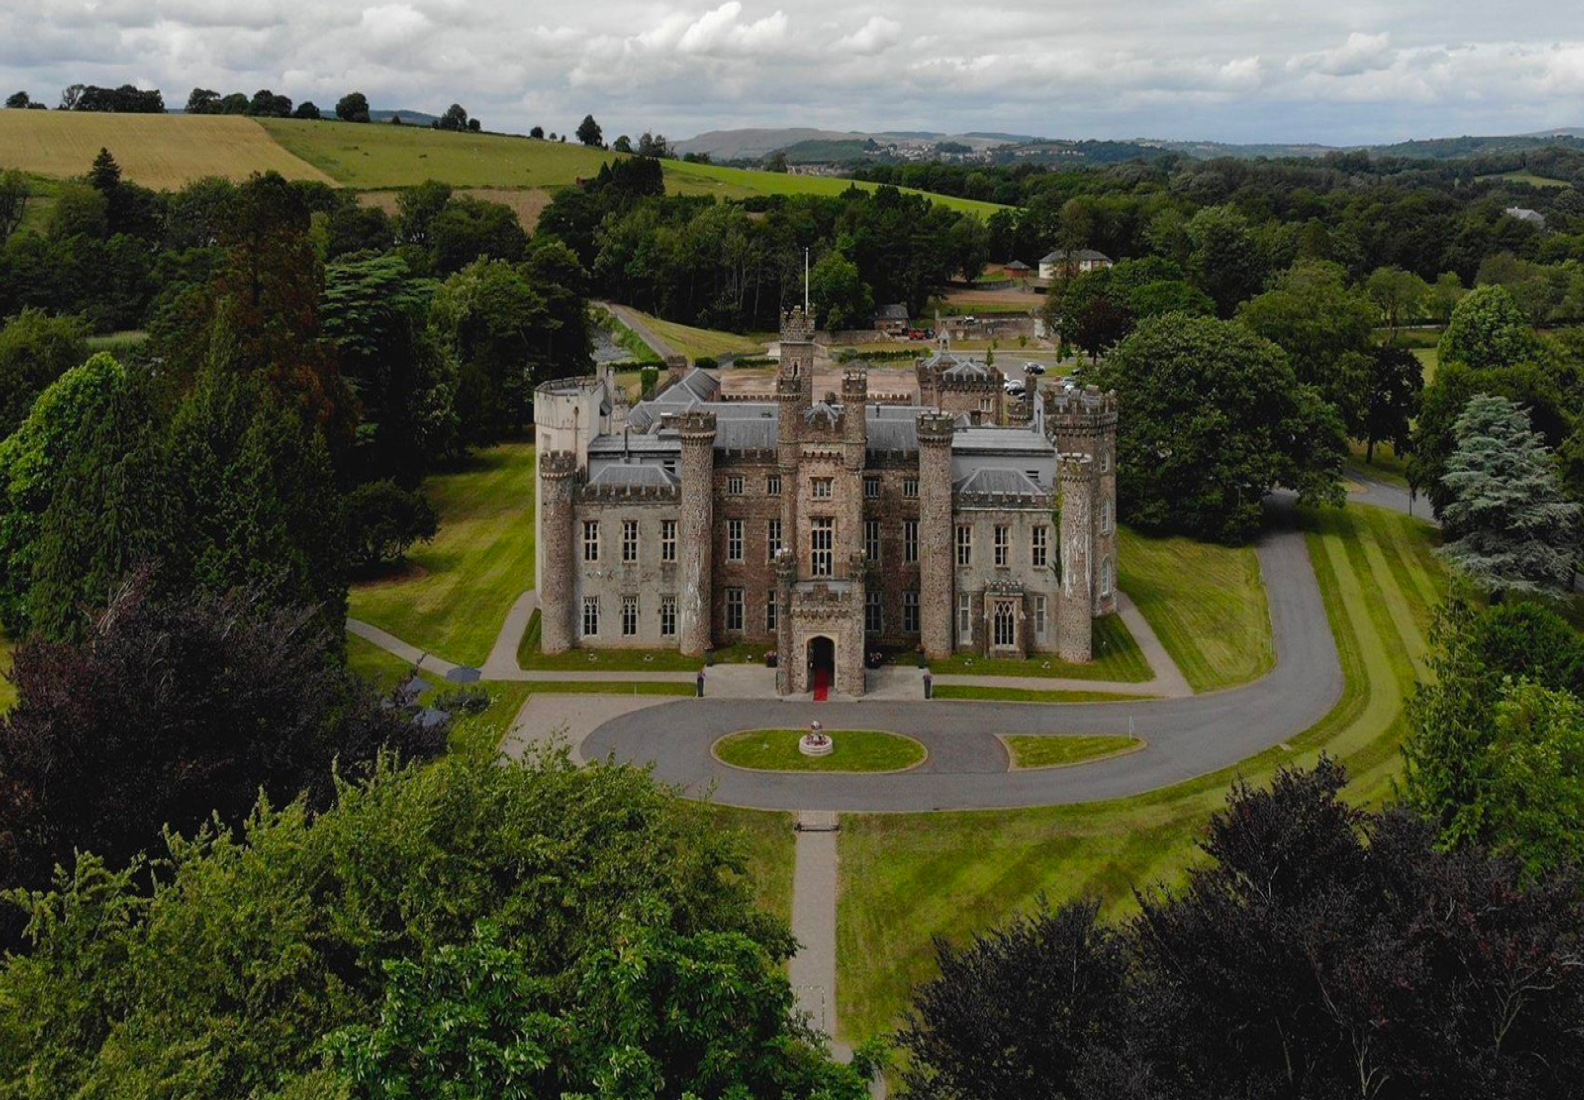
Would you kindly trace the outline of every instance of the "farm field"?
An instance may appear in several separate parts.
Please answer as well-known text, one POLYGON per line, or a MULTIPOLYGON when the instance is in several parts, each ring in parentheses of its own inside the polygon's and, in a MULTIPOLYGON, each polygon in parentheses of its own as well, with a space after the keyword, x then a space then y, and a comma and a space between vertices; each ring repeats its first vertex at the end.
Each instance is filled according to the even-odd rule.
POLYGON ((515 598, 534 584, 534 449, 530 443, 507 443, 478 452, 455 469, 431 475, 422 487, 440 516, 439 534, 431 544, 414 547, 404 568, 392 576, 357 583, 352 586, 349 615, 380 627, 409 643, 455 663, 482 665, 515 598))
POLYGON ((1300 737, 1216 774, 1131 799, 1033 810, 959 813, 843 815, 840 839, 840 902, 838 910, 838 1014, 845 1039, 860 1040, 895 1026, 910 987, 934 974, 932 937, 939 935, 958 943, 1031 907, 1043 891, 1053 903, 1084 894, 1099 896, 1109 915, 1133 909, 1132 889, 1178 882, 1184 868, 1199 857, 1195 844, 1208 814, 1223 805, 1227 787, 1239 775, 1262 783, 1283 763, 1312 764, 1322 749, 1342 759, 1352 778, 1348 796, 1357 803, 1374 803, 1385 797, 1398 770, 1397 748, 1403 729, 1402 703, 1421 667, 1429 624, 1443 588, 1441 567, 1431 554, 1437 534, 1428 524, 1372 508, 1352 507, 1342 511, 1306 515, 1303 525, 1345 675, 1344 695, 1332 712, 1300 737))
POLYGON ((1273 666, 1273 656, 1268 607, 1253 547, 1226 547, 1178 537, 1151 538, 1124 527, 1119 528, 1119 588, 1132 599, 1196 692, 1216 690, 1257 679, 1273 666))
POLYGON ((1523 183, 1542 188, 1566 188, 1570 186, 1569 181, 1540 176, 1527 171, 1516 171, 1504 173, 1477 176, 1478 180, 1500 179, 1519 183, 1523 183))
POLYGON ((766 349, 764 342, 745 335, 722 331, 705 329, 660 319, 635 309, 631 310, 653 334, 668 344, 677 352, 692 360, 704 357, 715 358, 725 355, 763 355, 766 349))
POLYGON ((258 121, 240 116, 133 115, 51 111, 0 111, 0 166, 56 178, 84 176, 101 147, 111 150, 127 179, 154 189, 172 189, 205 175, 244 179, 253 173, 273 170, 288 178, 335 184, 336 180, 276 142, 258 121))
MULTIPOLYGON (((681 194, 710 194, 725 198, 743 198, 755 195, 781 194, 792 195, 802 194, 832 196, 839 195, 854 185, 871 191, 878 185, 836 177, 795 175, 666 160, 665 167, 668 189, 681 194)), ((998 204, 949 196, 929 195, 933 200, 953 209, 973 214, 983 219, 1003 208, 998 204)), ((927 194, 903 188, 912 193, 927 194)))
MULTIPOLYGON (((551 203, 552 192, 547 188, 512 189, 484 187, 456 189, 455 194, 508 206, 514 211, 520 224, 531 234, 536 226, 541 213, 551 203)), ((397 213, 398 190, 361 191, 357 197, 362 205, 379 207, 392 216, 397 213)))

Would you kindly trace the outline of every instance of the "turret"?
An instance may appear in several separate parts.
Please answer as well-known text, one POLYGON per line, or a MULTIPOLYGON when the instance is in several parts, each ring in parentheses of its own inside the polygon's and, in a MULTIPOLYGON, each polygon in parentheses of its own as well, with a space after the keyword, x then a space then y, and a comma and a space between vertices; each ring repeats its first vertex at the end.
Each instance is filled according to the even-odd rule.
POLYGON ((919 447, 919 537, 921 645, 928 657, 937 658, 949 656, 952 651, 952 607, 955 573, 952 558, 952 482, 951 449, 955 418, 945 413, 923 412, 918 415, 917 432, 919 447))
POLYGON ((694 411, 681 414, 670 420, 681 439, 679 527, 681 562, 678 591, 679 647, 683 655, 700 656, 711 644, 711 624, 714 470, 715 413, 694 411))
POLYGON ((538 461, 539 490, 538 494, 539 536, 543 565, 538 581, 541 611, 541 648, 547 654, 563 653, 571 648, 573 637, 575 581, 574 532, 574 493, 577 464, 576 455, 569 451, 554 451, 542 455, 538 461))
POLYGON ((1057 604, 1058 651, 1062 661, 1087 662, 1092 659, 1092 621, 1094 613, 1094 512, 1097 487, 1096 466, 1088 454, 1069 454, 1058 456, 1058 477, 1061 495, 1060 534, 1061 585, 1057 604))
POLYGON ((1102 392, 1096 386, 1049 390, 1045 394, 1045 430, 1060 454, 1083 454, 1091 457, 1096 485, 1092 510, 1093 530, 1093 569, 1098 580, 1095 592, 1095 612, 1102 615, 1116 610, 1115 584, 1117 499, 1116 493, 1118 402, 1115 392, 1102 392))
POLYGON ((864 460, 867 443, 868 372, 865 368, 847 368, 843 375, 841 397, 843 408, 843 439, 848 451, 847 459, 850 468, 855 468, 854 463, 861 467, 864 460))

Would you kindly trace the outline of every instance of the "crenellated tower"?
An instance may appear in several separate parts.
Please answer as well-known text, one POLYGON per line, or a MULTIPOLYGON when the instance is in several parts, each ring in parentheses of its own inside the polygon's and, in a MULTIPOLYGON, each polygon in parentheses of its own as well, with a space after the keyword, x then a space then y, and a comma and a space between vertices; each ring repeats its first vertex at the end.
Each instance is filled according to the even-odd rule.
POLYGON ((563 653, 570 649, 574 638, 575 557, 574 510, 577 457, 572 451, 552 451, 540 456, 537 463, 538 477, 539 539, 543 562, 542 578, 555 578, 554 583, 540 583, 541 647, 545 654, 563 653))
POLYGON ((1095 463, 1087 454, 1061 454, 1058 458, 1058 477, 1061 495, 1060 542, 1061 586, 1057 601, 1058 652, 1062 660, 1070 662, 1091 661, 1094 606, 1093 518, 1098 486, 1095 463))
POLYGON ((951 447, 955 420, 950 414, 926 411, 918 415, 919 471, 920 644, 929 658, 944 658, 952 653, 952 606, 954 590, 951 447))
POLYGON ((712 626, 714 455, 717 426, 714 412, 690 411, 670 418, 681 440, 679 526, 681 566, 677 593, 680 652, 692 656, 700 655, 711 646, 712 626))
POLYGON ((1094 387, 1046 390, 1045 394, 1045 429, 1060 455, 1083 454, 1091 460, 1095 489, 1090 518, 1092 549, 1093 615, 1110 614, 1116 610, 1115 568, 1117 560, 1116 443, 1118 419, 1118 399, 1114 391, 1104 393, 1094 387))

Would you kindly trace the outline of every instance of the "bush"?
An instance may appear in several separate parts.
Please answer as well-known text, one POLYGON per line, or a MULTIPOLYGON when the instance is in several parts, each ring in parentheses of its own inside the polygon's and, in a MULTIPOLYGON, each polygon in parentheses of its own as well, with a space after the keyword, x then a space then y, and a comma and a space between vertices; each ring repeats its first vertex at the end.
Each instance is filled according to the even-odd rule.
POLYGON ((717 360, 713 357, 707 356, 696 357, 693 364, 696 368, 703 369, 715 369, 718 365, 717 360))
POLYGON ((414 542, 432 540, 437 531, 438 521, 435 511, 421 493, 403 489, 390 479, 362 484, 347 495, 344 506, 347 540, 353 564, 364 569, 401 561, 414 542))
POLYGON ((659 375, 659 369, 651 365, 646 365, 640 369, 640 394, 646 397, 653 394, 658 383, 659 375))

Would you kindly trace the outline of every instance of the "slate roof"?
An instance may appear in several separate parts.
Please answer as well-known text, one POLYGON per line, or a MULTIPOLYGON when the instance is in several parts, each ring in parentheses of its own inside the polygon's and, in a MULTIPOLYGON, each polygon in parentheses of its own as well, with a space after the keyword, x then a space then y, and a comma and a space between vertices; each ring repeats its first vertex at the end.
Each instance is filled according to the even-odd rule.
POLYGON ((660 466, 650 464, 622 463, 612 463, 598 470, 589 481, 590 487, 614 487, 640 489, 645 488, 675 488, 679 483, 679 477, 660 466))
POLYGON ((879 320, 893 320, 906 321, 910 318, 906 306, 902 304, 888 304, 877 308, 875 312, 875 318, 879 320))
POLYGON ((1009 495, 1037 495, 1045 492, 1041 485, 1019 470, 1003 468, 982 468, 955 482, 954 491, 968 493, 985 493, 1009 495))
POLYGON ((952 446, 953 452, 972 453, 1005 453, 1050 455, 1054 453, 1054 446, 1042 433, 1025 428, 981 427, 960 428, 953 435, 952 446))
POLYGON ((1041 258, 1040 264, 1050 264, 1066 262, 1101 261, 1110 263, 1110 258, 1104 254, 1088 248, 1070 251, 1062 250, 1054 250, 1041 258))

